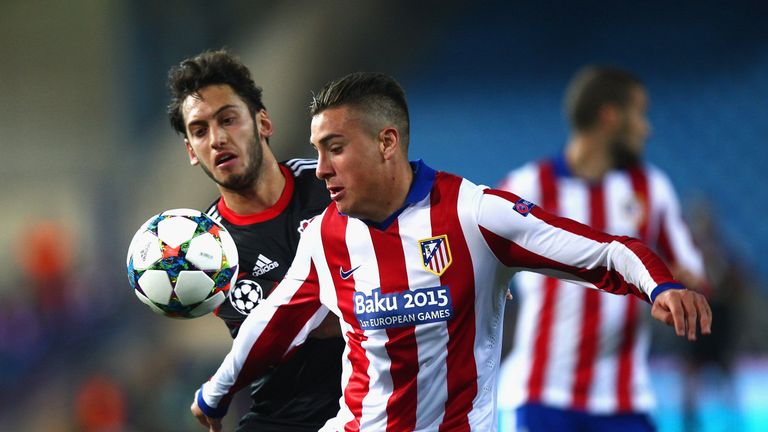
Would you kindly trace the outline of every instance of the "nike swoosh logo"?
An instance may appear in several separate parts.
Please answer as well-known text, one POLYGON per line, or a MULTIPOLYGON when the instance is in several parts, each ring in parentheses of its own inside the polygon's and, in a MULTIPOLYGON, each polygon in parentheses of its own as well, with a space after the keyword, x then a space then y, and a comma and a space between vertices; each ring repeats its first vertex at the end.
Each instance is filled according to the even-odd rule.
POLYGON ((351 270, 345 271, 341 268, 343 267, 339 267, 340 274, 341 278, 345 280, 349 278, 352 274, 354 272, 361 266, 359 265, 351 270))

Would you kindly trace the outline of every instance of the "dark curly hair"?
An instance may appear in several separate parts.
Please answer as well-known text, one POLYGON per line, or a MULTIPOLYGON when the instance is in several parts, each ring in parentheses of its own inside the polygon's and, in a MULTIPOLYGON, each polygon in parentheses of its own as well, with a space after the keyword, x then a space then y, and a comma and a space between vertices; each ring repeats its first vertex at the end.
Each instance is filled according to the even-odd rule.
POLYGON ((194 57, 183 60, 180 64, 170 69, 168 77, 168 86, 171 96, 167 111, 171 125, 176 132, 182 135, 187 135, 181 106, 189 95, 198 96, 198 92, 203 88, 210 85, 229 85, 240 98, 246 103, 252 116, 265 107, 262 101, 262 89, 255 84, 247 67, 237 58, 225 50, 218 50, 214 51, 206 51, 194 57))

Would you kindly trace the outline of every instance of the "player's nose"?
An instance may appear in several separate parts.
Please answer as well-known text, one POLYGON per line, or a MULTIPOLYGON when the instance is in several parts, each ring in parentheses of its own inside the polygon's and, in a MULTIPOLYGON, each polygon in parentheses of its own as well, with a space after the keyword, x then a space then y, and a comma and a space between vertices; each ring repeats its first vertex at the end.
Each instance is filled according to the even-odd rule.
POLYGON ((327 156, 324 155, 324 152, 320 151, 318 153, 318 161, 316 169, 316 177, 323 180, 327 179, 332 176, 333 172, 332 168, 327 156))
POLYGON ((226 143, 228 139, 228 135, 224 129, 216 126, 212 126, 209 130, 211 146, 216 149, 220 148, 226 143))

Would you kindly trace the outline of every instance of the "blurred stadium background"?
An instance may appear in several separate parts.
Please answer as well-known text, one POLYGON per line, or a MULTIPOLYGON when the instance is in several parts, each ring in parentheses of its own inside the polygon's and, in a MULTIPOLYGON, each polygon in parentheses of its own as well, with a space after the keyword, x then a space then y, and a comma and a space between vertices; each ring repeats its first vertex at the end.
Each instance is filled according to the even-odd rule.
MULTIPOLYGON (((648 144, 648 159, 667 171, 677 187, 716 284, 715 299, 721 314, 714 317, 719 359, 700 368, 695 431, 768 430, 768 301, 768 225, 761 220, 768 211, 768 25, 768 5, 759 1, 608 2, 604 1, 483 2, 167 0, 70 0, 3 0, 0 18, 0 145, 2 158, 0 198, 4 211, 0 242, 0 429, 21 431, 184 431, 198 428, 187 411, 194 389, 211 374, 231 343, 223 325, 212 316, 186 322, 156 317, 132 295, 125 274, 125 253, 132 233, 152 214, 173 207, 203 208, 217 196, 204 174, 188 166, 182 144, 167 125, 165 78, 169 66, 206 48, 229 47, 251 67, 277 130, 271 142, 278 158, 310 157, 307 106, 312 92, 328 80, 356 70, 376 70, 394 74, 407 89, 412 113, 412 157, 492 186, 511 168, 558 151, 566 140, 566 126, 561 113, 561 94, 571 73, 588 62, 610 63, 634 70, 645 82, 652 98, 650 117, 654 132, 648 144)), ((685 430, 684 374, 694 366, 698 350, 658 328, 652 360, 660 403, 655 418, 662 432, 685 430)))

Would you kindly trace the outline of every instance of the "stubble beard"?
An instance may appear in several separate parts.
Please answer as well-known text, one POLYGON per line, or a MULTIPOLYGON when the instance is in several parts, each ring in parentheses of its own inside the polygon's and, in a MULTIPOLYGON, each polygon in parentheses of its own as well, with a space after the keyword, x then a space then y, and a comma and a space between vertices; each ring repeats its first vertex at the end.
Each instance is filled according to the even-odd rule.
POLYGON ((642 159, 640 155, 632 150, 630 148, 625 142, 617 141, 611 147, 611 157, 613 165, 616 169, 627 169, 640 164, 642 159))
POLYGON ((242 174, 233 174, 224 179, 217 179, 211 171, 204 164, 200 164, 202 169, 210 179, 223 188, 237 192, 246 190, 252 188, 258 181, 261 171, 261 167, 263 159, 263 152, 261 148, 258 134, 255 130, 248 148, 248 159, 242 174))
POLYGON ((628 125, 624 124, 621 131, 614 137, 610 147, 610 155, 614 168, 622 170, 631 168, 640 164, 642 160, 642 156, 641 152, 634 150, 628 141, 627 137, 629 134, 628 125))

